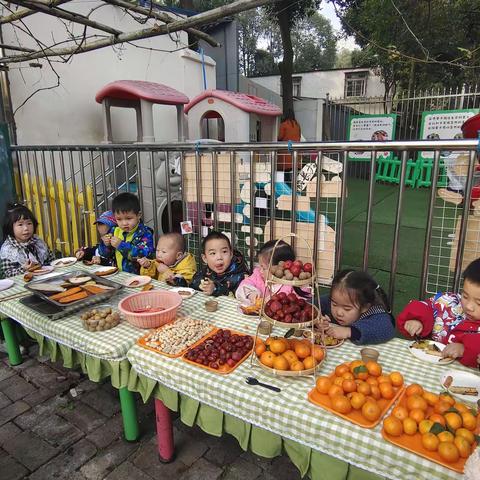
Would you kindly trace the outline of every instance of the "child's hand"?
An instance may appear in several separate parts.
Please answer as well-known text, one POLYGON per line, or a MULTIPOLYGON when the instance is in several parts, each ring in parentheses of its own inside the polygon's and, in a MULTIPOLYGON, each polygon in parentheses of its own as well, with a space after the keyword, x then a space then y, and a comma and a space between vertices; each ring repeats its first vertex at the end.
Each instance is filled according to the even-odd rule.
POLYGON ((442 357, 456 358, 461 357, 463 356, 464 352, 464 345, 460 343, 449 343, 442 352, 442 357))
POLYGON ((93 256, 91 262, 93 264, 98 264, 98 266, 101 262, 101 260, 100 256, 93 256))
POLYGON ((351 337, 351 328, 349 327, 345 327, 337 325, 331 324, 326 330, 326 334, 337 339, 346 339, 351 337))
POLYGON ((75 252, 75 257, 79 260, 80 260, 84 257, 85 253, 83 249, 80 249, 75 252))
POLYGON ((215 287, 215 283, 208 279, 205 279, 200 282, 200 286, 199 287, 202 292, 208 295, 212 295, 214 291, 215 287))
POLYGON ((256 303, 257 298, 259 298, 258 292, 251 292, 251 293, 247 295, 247 298, 252 305, 256 303))
POLYGON ((156 269, 157 267, 157 270, 160 274, 165 272, 170 269, 169 268, 168 266, 161 262, 157 262, 156 269))
POLYGON ((142 258, 138 258, 137 261, 140 266, 146 269, 150 268, 151 264, 151 260, 145 257, 140 257, 142 258))
POLYGON ((167 284, 174 286, 175 284, 175 278, 173 274, 171 275, 167 278, 165 280, 167 284))
POLYGON ((107 234, 103 236, 102 235, 101 239, 106 246, 110 246, 111 244, 112 235, 111 234, 107 234))
POLYGON ((110 245, 115 248, 117 248, 120 244, 122 240, 120 238, 113 236, 110 239, 110 245))
POLYGON ((413 337, 417 335, 420 335, 423 329, 423 325, 420 321, 416 320, 407 320, 404 326, 405 330, 409 333, 409 335, 413 337))
POLYGON ((331 322, 331 320, 328 315, 321 315, 319 320, 316 325, 321 329, 326 329, 330 326, 331 322))
POLYGON ((29 269, 33 267, 35 263, 36 262, 32 262, 29 258, 26 263, 22 266, 25 271, 29 271, 29 269))

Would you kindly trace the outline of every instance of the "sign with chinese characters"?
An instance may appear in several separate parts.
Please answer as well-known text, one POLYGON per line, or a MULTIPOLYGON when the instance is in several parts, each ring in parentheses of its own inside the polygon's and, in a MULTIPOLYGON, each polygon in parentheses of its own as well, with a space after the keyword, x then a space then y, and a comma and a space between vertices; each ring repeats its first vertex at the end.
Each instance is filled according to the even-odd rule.
MULTIPOLYGON (((461 128, 462 124, 468 119, 478 113, 478 109, 465 109, 459 110, 426 111, 422 113, 422 120, 420 132, 420 139, 426 139, 430 140, 441 139, 445 140, 450 139, 463 138, 461 128)), ((421 152, 419 156, 423 159, 433 159, 435 152, 421 152)))
MULTIPOLYGON (((350 141, 390 141, 394 139, 396 122, 396 114, 380 114, 376 115, 354 115, 350 116, 349 121, 347 139, 350 141)), ((349 152, 348 159, 351 160, 363 161, 370 160, 372 154, 369 152, 349 152)), ((377 159, 387 160, 393 156, 391 152, 377 152, 377 159)))

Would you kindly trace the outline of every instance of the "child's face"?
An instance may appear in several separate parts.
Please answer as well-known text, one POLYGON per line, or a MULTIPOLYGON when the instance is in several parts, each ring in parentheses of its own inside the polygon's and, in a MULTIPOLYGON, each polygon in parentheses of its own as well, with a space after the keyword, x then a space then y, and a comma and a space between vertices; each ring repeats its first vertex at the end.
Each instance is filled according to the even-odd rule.
POLYGON ((473 283, 468 280, 465 280, 461 297, 461 304, 464 311, 467 316, 470 320, 480 321, 480 285, 473 283))
POLYGON ((119 228, 125 232, 133 231, 138 224, 141 218, 141 212, 135 214, 132 210, 127 212, 114 212, 115 219, 119 228))
POLYGON ((260 273, 264 281, 265 280, 266 280, 268 272, 269 264, 270 260, 268 255, 260 255, 258 258, 260 273))
POLYGON ((156 249, 156 260, 168 266, 174 265, 179 259, 182 255, 184 253, 178 250, 177 242, 173 238, 165 237, 160 237, 156 249))
POLYGON ((354 303, 345 289, 341 288, 336 288, 331 291, 331 311, 334 318, 339 325, 346 326, 353 324, 361 315, 363 313, 368 310, 368 307, 361 308, 360 306, 354 303))
POLYGON ((97 230, 101 238, 102 237, 110 232, 110 227, 107 225, 101 223, 97 223, 97 230))
POLYGON ((28 219, 21 218, 13 224, 13 232, 15 238, 18 242, 23 243, 27 242, 33 236, 34 230, 34 226, 32 220, 28 219))
POLYGON ((205 247, 205 251, 202 255, 203 260, 211 270, 218 274, 224 273, 228 268, 233 257, 233 253, 227 241, 223 239, 213 239, 208 241, 205 247))

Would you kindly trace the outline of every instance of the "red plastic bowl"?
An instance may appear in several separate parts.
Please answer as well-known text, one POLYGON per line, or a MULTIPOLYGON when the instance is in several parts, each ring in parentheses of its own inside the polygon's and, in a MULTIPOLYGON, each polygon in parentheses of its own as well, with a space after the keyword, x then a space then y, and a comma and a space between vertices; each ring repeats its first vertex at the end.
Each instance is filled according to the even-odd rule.
POLYGON ((466 120, 463 124, 461 128, 464 138, 473 139, 478 139, 478 133, 480 130, 480 114, 478 114, 466 120))
POLYGON ((156 328, 175 320, 177 311, 182 302, 182 298, 178 293, 166 290, 151 290, 153 291, 141 292, 132 294, 121 300, 118 306, 120 311, 128 322, 133 325, 140 328, 156 328), (136 311, 147 309, 144 312, 136 313, 136 311), (154 311, 158 308, 164 308, 160 311, 154 311))

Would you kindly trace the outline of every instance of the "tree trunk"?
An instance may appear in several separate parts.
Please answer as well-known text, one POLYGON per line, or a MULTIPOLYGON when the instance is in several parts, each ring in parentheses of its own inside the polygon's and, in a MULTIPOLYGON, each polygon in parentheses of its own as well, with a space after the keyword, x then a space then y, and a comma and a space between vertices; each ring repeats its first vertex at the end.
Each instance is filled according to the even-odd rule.
MULTIPOLYGON (((188 44, 190 49, 197 51, 199 46, 198 43, 198 38, 190 32, 188 32, 188 44)), ((180 7, 184 9, 194 11, 194 7, 193 0, 180 0, 180 7)))
POLYGON ((282 90, 282 105, 284 114, 289 111, 293 111, 293 84, 292 80, 293 66, 293 50, 291 38, 291 22, 289 16, 288 9, 282 9, 278 14, 278 22, 282 39, 283 51, 283 59, 279 66, 281 78, 282 90))

